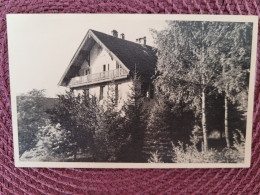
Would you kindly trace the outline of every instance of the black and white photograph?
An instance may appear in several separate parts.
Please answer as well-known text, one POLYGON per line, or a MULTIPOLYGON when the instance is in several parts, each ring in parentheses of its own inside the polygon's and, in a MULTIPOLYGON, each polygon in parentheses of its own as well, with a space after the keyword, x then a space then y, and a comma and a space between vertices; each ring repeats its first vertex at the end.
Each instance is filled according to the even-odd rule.
POLYGON ((7 18, 8 46, 13 129, 16 167, 63 167, 86 168, 207 168, 250 167, 253 110, 258 16, 169 15, 83 14, 9 14, 7 18))

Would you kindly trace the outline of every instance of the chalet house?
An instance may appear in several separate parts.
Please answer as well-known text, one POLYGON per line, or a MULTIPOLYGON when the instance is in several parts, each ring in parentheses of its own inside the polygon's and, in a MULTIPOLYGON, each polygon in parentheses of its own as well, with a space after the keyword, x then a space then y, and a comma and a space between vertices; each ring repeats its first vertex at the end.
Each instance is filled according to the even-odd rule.
POLYGON ((109 93, 109 89, 110 83, 113 83, 116 97, 121 104, 127 99, 129 91, 132 85, 133 74, 137 74, 140 79, 140 88, 145 96, 150 97, 152 96, 152 89, 151 78, 154 74, 157 60, 155 49, 150 46, 146 45, 146 37, 136 39, 136 42, 125 40, 125 35, 122 33, 118 38, 118 32, 114 29, 111 36, 107 34, 93 30, 89 30, 83 40, 73 57, 70 63, 62 77, 59 83, 60 86, 68 87, 79 93, 85 92, 87 94, 95 96, 99 99, 101 103, 106 99, 109 93))

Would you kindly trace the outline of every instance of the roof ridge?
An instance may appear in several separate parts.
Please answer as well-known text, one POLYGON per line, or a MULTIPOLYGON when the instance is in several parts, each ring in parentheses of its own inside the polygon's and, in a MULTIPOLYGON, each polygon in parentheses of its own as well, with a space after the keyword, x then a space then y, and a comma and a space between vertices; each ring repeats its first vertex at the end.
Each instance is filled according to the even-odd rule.
POLYGON ((107 36, 117 39, 128 42, 133 43, 137 45, 145 47, 149 47, 153 49, 154 48, 156 48, 149 45, 145 44, 146 45, 138 43, 137 43, 133 41, 128 40, 113 36, 114 35, 106 34, 106 33, 91 29, 88 29, 94 33, 96 33, 94 32, 100 33, 107 36))

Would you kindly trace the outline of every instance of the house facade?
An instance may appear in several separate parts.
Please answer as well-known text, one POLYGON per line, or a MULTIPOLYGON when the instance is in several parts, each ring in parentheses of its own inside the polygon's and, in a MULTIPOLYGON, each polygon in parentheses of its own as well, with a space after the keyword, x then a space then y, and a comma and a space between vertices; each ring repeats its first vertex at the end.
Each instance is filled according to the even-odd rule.
POLYGON ((119 38, 117 30, 112 30, 112 35, 107 34, 93 30, 89 30, 83 40, 73 57, 70 63, 62 77, 59 83, 60 86, 64 86, 74 90, 77 93, 83 93, 95 96, 99 99, 100 103, 104 102, 108 97, 111 86, 114 87, 114 93, 120 105, 127 100, 128 94, 133 84, 133 76, 137 74, 140 81, 140 89, 145 96, 151 97, 153 92, 152 81, 152 76, 154 75, 157 59, 156 54, 156 50, 150 46, 146 45, 146 37, 136 39, 137 42, 132 42, 125 39, 123 32, 119 38))

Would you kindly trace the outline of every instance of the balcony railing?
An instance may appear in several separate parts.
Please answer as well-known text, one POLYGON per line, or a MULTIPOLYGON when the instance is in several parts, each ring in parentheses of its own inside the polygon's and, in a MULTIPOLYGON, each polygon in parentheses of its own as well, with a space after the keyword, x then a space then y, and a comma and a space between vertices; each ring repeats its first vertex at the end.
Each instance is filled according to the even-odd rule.
POLYGON ((75 87, 79 86, 93 84, 108 81, 115 79, 124 78, 126 78, 128 73, 125 70, 121 69, 116 69, 114 70, 106 71, 98 73, 81 76, 75 77, 70 80, 69 85, 71 87, 75 87))

